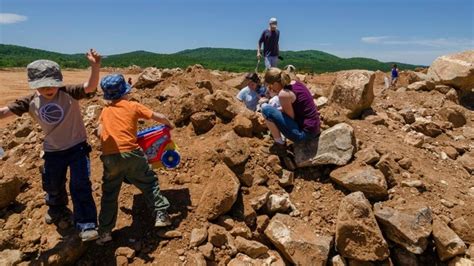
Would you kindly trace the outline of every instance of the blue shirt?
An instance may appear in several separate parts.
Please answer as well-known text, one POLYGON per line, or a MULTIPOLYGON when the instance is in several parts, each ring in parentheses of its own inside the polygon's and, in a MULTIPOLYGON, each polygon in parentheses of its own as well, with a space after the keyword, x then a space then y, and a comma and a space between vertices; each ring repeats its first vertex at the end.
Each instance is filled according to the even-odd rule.
POLYGON ((238 95, 237 93, 237 98, 243 102, 249 110, 256 111, 258 103, 260 97, 264 95, 266 90, 264 86, 259 88, 255 91, 251 90, 248 86, 239 91, 238 95))
POLYGON ((394 68, 393 68, 391 73, 392 77, 393 78, 397 78, 398 76, 398 69, 394 68))

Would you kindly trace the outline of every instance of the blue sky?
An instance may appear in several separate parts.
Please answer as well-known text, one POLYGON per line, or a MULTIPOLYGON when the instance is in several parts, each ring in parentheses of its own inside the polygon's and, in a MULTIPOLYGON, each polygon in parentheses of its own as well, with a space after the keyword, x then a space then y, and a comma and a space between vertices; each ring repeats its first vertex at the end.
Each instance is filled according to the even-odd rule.
POLYGON ((325 51, 342 57, 369 57, 385 61, 395 61, 419 64, 430 64, 437 56, 463 50, 474 49, 474 0, 329 0, 325 1, 241 0, 194 0, 127 0, 0 0, 0 43, 19 45, 67 53, 82 53, 92 46, 104 54, 112 54, 138 50, 167 53, 198 47, 220 47, 254 49, 260 34, 267 26, 269 17, 277 17, 281 34, 280 46, 282 50, 304 50, 313 49, 325 51))

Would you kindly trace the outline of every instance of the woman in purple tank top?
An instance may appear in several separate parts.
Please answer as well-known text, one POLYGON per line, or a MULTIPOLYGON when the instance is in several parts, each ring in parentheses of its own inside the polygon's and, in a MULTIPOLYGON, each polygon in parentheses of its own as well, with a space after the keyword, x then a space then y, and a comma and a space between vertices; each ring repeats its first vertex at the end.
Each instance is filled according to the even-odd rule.
POLYGON ((286 144, 281 135, 281 134, 294 142, 299 142, 318 137, 320 130, 320 116, 311 94, 304 84, 298 81, 292 81, 288 73, 277 68, 270 68, 265 74, 265 81, 267 88, 278 95, 282 109, 280 110, 269 105, 262 106, 262 113, 266 120, 266 123, 276 143, 282 145, 286 144))

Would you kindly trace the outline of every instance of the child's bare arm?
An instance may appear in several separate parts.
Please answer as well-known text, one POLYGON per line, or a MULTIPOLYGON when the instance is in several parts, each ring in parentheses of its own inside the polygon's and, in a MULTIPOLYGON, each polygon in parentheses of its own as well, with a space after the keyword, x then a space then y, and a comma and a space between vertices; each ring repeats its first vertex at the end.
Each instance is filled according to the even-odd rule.
POLYGON ((98 52, 93 49, 90 49, 86 56, 91 66, 91 73, 89 79, 86 83, 84 83, 85 92, 87 93, 91 93, 95 92, 99 82, 100 69, 101 63, 101 56, 98 52))
POLYGON ((153 111, 152 119, 158 122, 166 125, 172 129, 174 128, 174 126, 172 122, 168 120, 168 118, 164 115, 160 113, 154 112, 153 111))
POLYGON ((14 115, 14 113, 10 111, 11 110, 7 107, 1 107, 0 110, 0 119, 3 119, 14 115))

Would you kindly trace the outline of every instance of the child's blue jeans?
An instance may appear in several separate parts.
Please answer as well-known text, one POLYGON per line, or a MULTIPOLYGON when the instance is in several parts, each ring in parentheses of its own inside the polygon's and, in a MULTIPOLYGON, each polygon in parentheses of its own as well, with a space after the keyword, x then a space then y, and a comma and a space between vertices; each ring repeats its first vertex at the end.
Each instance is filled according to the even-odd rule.
POLYGON ((43 157, 44 161, 44 166, 42 176, 42 182, 43 188, 46 193, 46 203, 52 211, 58 210, 67 206, 68 202, 68 196, 66 190, 66 178, 68 167, 70 171, 70 191, 73 204, 74 222, 77 229, 81 231, 96 228, 97 222, 97 210, 92 195, 90 176, 90 165, 89 154, 91 150, 90 146, 85 142, 83 142, 63 151, 51 152, 45 152, 43 157))

